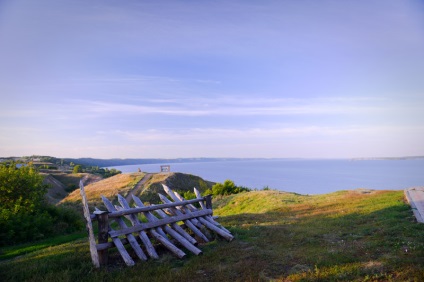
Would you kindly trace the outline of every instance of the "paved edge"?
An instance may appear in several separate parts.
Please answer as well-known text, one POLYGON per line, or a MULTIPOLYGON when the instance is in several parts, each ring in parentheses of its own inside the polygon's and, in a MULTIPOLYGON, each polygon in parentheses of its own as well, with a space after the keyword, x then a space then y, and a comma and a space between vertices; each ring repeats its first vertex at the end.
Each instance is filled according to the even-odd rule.
POLYGON ((424 223, 424 205, 423 201, 424 197, 424 187, 419 187, 421 188, 409 188, 404 190, 404 193, 407 200, 410 205, 413 212, 418 222, 423 223, 424 223))

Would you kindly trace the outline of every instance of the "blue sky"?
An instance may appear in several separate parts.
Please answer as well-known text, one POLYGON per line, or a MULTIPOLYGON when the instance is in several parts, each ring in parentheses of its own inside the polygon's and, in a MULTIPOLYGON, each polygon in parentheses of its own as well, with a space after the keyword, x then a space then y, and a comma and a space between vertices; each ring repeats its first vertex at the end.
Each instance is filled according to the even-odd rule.
POLYGON ((422 1, 374 0, 352 1, 131 1, 86 0, 60 1, 7 1, 0 1, 0 156, 49 155, 61 157, 133 158, 222 157, 305 157, 318 158, 387 157, 424 155, 424 5, 422 1))

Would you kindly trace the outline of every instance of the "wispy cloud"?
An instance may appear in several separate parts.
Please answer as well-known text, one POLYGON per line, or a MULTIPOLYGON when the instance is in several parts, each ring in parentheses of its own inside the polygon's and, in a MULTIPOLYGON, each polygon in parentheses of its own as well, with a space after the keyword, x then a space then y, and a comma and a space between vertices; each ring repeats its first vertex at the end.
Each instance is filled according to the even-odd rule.
POLYGON ((186 142, 190 143, 204 141, 208 143, 212 140, 220 139, 219 143, 245 143, 256 142, 261 139, 264 143, 272 142, 279 140, 303 138, 312 136, 315 139, 324 138, 341 138, 345 139, 360 136, 395 136, 407 132, 416 132, 418 136, 424 137, 424 126, 411 126, 407 127, 393 126, 357 126, 341 127, 319 126, 287 127, 282 126, 277 128, 249 128, 245 129, 211 128, 194 128, 178 129, 174 128, 160 129, 152 129, 139 131, 135 130, 123 130, 101 131, 95 133, 106 138, 118 136, 132 142, 142 143, 167 143, 172 139, 172 143, 181 142, 186 142))
POLYGON ((386 110, 388 106, 383 99, 377 98, 361 98, 355 99, 351 98, 345 99, 338 97, 334 97, 314 99, 289 99, 267 98, 220 97, 219 97, 217 98, 153 99, 141 99, 135 104, 113 102, 91 101, 78 101, 77 104, 81 104, 87 112, 98 114, 105 114, 139 115, 154 114, 184 116, 253 116, 257 115, 268 116, 295 115, 335 115, 373 113, 386 110))

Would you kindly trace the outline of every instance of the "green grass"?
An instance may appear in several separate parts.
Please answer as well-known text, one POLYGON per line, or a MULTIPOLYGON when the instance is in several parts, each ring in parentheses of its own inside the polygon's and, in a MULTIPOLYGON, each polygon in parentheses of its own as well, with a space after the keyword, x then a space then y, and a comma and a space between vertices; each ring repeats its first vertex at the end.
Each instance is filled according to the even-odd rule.
POLYGON ((78 239, 87 237, 87 232, 76 232, 78 233, 69 234, 35 242, 36 243, 27 243, 23 244, 4 247, 0 248, 0 261, 13 258, 19 256, 26 254, 49 247, 54 246, 68 242, 78 239))
POLYGON ((220 216, 219 222, 231 230, 236 239, 230 243, 219 239, 200 246, 204 253, 201 257, 188 254, 186 259, 179 260, 158 245, 160 260, 138 261, 135 267, 126 267, 115 250, 110 252, 110 262, 107 268, 97 269, 91 267, 87 238, 62 242, 11 259, 0 261, 0 271, 3 281, 140 281, 334 281, 424 281, 424 225, 416 223, 409 206, 405 203, 402 191, 381 191, 368 193, 359 191, 344 191, 323 195, 308 196, 272 191, 260 191, 246 193, 215 199, 214 213, 220 216))

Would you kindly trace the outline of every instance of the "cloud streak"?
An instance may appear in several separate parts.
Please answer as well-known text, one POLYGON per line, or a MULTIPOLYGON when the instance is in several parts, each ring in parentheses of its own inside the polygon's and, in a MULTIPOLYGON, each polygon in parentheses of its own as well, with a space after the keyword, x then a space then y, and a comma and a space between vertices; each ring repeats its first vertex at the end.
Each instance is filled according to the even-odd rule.
POLYGON ((381 103, 384 99, 362 98, 355 99, 351 98, 345 99, 339 97, 335 97, 315 99, 291 99, 261 98, 223 97, 212 99, 203 98, 198 99, 194 98, 186 99, 152 99, 140 100, 135 104, 95 101, 74 101, 74 105, 83 104, 86 112, 102 115, 112 114, 129 115, 148 115, 152 114, 193 117, 198 116, 275 116, 298 115, 336 115, 376 113, 385 111, 389 106, 381 103), (369 102, 374 100, 374 104, 369 102))

